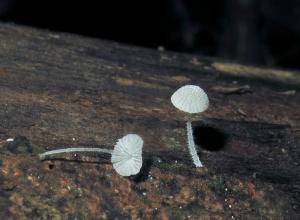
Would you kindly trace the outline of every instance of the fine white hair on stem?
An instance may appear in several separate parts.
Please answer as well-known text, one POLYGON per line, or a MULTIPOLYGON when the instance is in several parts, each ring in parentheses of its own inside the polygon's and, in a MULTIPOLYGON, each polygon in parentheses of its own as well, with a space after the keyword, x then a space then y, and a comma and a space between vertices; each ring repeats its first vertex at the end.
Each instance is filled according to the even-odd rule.
POLYGON ((77 148, 68 148, 53 150, 45 152, 46 153, 39 154, 39 158, 42 160, 43 160, 48 156, 57 154, 66 153, 83 152, 89 152, 106 153, 111 154, 112 152, 113 151, 109 149, 93 148, 87 148, 79 147, 77 148))
POLYGON ((191 122, 189 119, 186 123, 187 129, 187 136, 188 144, 188 148, 194 164, 197 167, 203 167, 203 165, 200 160, 198 156, 197 152, 195 148, 195 144, 194 141, 192 127, 191 122))

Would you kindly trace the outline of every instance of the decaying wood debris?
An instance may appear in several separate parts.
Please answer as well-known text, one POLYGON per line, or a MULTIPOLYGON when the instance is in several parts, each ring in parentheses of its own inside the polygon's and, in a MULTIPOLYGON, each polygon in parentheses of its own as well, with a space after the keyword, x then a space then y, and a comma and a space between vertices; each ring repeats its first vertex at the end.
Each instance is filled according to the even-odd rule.
POLYGON ((250 67, 210 58, 139 48, 106 41, 6 24, 0 24, 0 219, 230 219, 299 219, 300 209, 300 171, 299 167, 300 117, 300 72, 250 67), (107 157, 96 155, 70 155, 57 160, 41 162, 36 155, 43 151, 65 147, 88 146, 112 148, 118 138, 129 133, 137 133, 144 138, 144 162, 142 170, 137 176, 126 178, 118 175, 113 169, 107 157), (207 92, 211 103, 209 108, 193 125, 195 141, 199 146, 199 155, 206 168, 194 168, 186 148, 184 117, 171 105, 170 96, 175 90, 185 84, 199 85, 207 92), (252 92, 241 92, 240 88, 245 89, 252 92), (290 94, 284 91, 296 91, 290 94))

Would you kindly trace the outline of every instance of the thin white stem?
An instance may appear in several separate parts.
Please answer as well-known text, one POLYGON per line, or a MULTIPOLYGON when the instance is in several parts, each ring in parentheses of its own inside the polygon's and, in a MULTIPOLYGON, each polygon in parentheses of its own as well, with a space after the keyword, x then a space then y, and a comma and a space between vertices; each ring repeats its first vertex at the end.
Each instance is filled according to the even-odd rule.
POLYGON ((203 166, 198 156, 197 152, 195 148, 194 138, 193 137, 193 133, 192 129, 191 120, 189 120, 186 122, 187 130, 188 147, 188 148, 194 164, 197 167, 203 167, 203 166))
POLYGON ((65 153, 80 152, 89 152, 106 153, 111 154, 113 151, 109 149, 93 148, 85 148, 80 147, 76 148, 69 148, 53 150, 45 152, 41 154, 39 154, 39 158, 42 160, 44 160, 46 156, 57 154, 65 153))

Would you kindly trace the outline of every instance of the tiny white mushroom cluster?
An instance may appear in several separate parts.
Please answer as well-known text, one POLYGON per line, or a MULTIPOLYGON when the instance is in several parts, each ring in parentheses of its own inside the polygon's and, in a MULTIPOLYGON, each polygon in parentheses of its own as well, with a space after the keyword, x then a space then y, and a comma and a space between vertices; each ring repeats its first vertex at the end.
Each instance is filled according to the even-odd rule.
MULTIPOLYGON (((136 134, 128 134, 117 141, 115 145, 113 150, 108 149, 96 148, 87 148, 83 147, 59 149, 45 152, 39 155, 39 159, 43 160, 52 155, 64 153, 81 152, 87 152, 106 153, 111 154, 111 162, 116 172, 122 176, 128 176, 138 174, 142 166, 143 161, 142 157, 143 139, 136 134)), ((195 147, 191 122, 191 114, 200 113, 204 111, 208 108, 209 102, 208 96, 199 86, 191 85, 185 85, 177 90, 171 97, 171 101, 174 106, 178 109, 188 114, 188 119, 186 123, 187 130, 188 148, 192 158, 193 162, 196 167, 201 167, 203 166, 197 154, 195 147)))
POLYGON ((129 134, 119 139, 115 146, 113 150, 108 149, 96 148, 80 148, 82 147, 74 148, 67 148, 49 151, 39 154, 39 158, 42 160, 46 159, 46 157, 51 155, 64 153, 83 152, 87 152, 106 153, 111 154, 111 161, 115 170, 119 175, 124 176, 128 176, 138 174, 142 166, 142 161, 143 163, 142 157, 143 139, 139 135, 135 134, 129 134))
POLYGON ((199 86, 191 85, 185 85, 174 92, 174 93, 171 97, 171 101, 174 106, 178 109, 188 114, 189 118, 186 124, 187 128, 188 148, 192 158, 193 162, 196 167, 203 167, 203 166, 197 154, 195 147, 191 122, 191 115, 189 114, 200 113, 204 111, 208 108, 209 104, 209 100, 207 94, 199 86))

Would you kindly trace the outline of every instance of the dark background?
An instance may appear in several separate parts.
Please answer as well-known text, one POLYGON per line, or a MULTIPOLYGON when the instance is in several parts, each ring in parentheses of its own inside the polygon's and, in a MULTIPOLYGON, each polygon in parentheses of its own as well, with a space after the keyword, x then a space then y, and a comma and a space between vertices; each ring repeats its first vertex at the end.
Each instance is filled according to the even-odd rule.
POLYGON ((299 69, 300 65, 299 59, 300 55, 300 0, 294 0, 158 0, 150 0, 146 1, 140 0, 125 1, 118 0, 96 1, 38 0, 0 0, 0 20, 49 29, 75 33, 100 38, 109 39, 130 44, 156 48, 162 46, 169 50, 180 51, 205 55, 222 57, 235 60, 241 63, 299 69))

